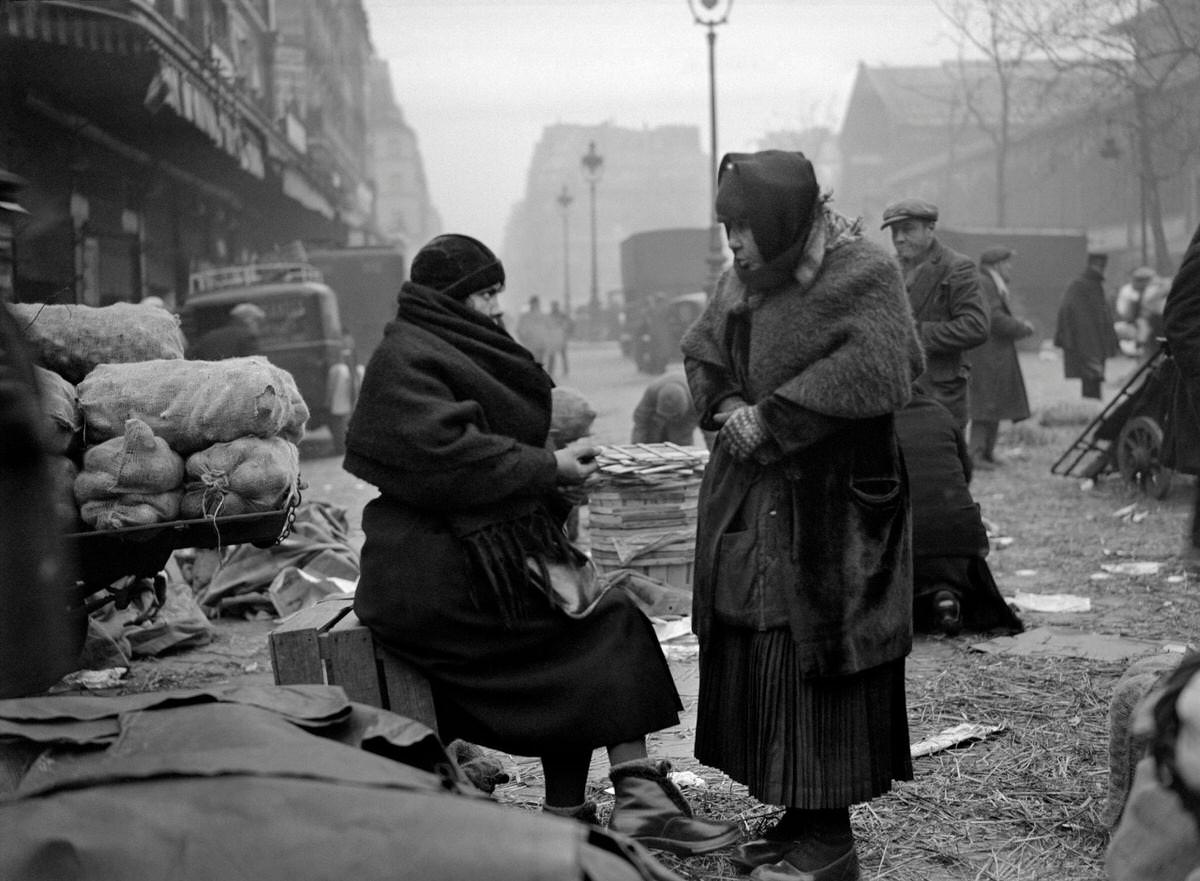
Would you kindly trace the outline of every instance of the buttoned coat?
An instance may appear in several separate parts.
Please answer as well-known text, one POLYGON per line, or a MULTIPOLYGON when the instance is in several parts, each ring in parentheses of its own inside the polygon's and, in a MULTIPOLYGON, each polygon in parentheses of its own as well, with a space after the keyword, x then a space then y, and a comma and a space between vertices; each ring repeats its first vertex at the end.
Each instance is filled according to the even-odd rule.
POLYGON ((990 332, 988 340, 967 354, 971 369, 969 388, 969 410, 972 419, 998 422, 1002 420, 1020 421, 1029 417, 1030 413, 1025 385, 1014 341, 1028 336, 1033 332, 1031 327, 1013 316, 1008 299, 989 269, 983 268, 980 272, 980 289, 989 312, 990 332))
POLYGON ((926 369, 917 382, 917 386, 943 404, 962 426, 968 421, 968 378, 970 369, 964 357, 966 351, 982 344, 988 339, 989 318, 979 286, 979 275, 973 260, 945 246, 935 237, 925 259, 907 275, 908 297, 926 358, 926 369))

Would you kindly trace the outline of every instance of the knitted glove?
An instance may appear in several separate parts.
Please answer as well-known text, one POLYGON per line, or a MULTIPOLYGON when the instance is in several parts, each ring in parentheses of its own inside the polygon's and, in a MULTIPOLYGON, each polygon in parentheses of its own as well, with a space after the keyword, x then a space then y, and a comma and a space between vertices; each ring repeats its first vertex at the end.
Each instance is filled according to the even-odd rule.
POLYGON ((759 448, 769 440, 769 435, 756 407, 747 405, 734 411, 722 427, 718 435, 718 441, 727 445, 730 452, 737 460, 748 460, 759 448))

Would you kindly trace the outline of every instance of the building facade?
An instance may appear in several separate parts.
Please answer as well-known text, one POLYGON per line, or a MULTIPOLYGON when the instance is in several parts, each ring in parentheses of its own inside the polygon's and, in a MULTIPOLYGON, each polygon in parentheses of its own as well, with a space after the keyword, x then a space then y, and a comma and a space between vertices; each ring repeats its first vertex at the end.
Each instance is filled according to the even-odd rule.
POLYGON ((17 300, 101 304, 156 295, 177 306, 186 295, 188 275, 196 269, 253 259, 297 241, 330 246, 378 242, 366 115, 366 91, 371 52, 366 16, 357 0, 102 0, 85 4, 14 0, 0 5, 0 52, 7 74, 0 78, 0 166, 25 180, 21 203, 30 212, 15 222, 13 288, 17 300))
POLYGON ((635 233, 664 228, 708 227, 710 215, 709 157, 702 147, 698 126, 677 125, 633 129, 607 124, 593 126, 560 124, 547 127, 534 150, 527 176, 524 198, 514 207, 506 227, 502 256, 510 279, 507 285, 517 307, 523 308, 527 298, 536 294, 545 305, 556 300, 574 312, 590 303, 592 293, 591 246, 591 190, 581 162, 592 142, 603 160, 595 187, 596 293, 603 307, 621 287, 620 242, 635 233), (565 187, 570 200, 566 207, 559 201, 565 187))

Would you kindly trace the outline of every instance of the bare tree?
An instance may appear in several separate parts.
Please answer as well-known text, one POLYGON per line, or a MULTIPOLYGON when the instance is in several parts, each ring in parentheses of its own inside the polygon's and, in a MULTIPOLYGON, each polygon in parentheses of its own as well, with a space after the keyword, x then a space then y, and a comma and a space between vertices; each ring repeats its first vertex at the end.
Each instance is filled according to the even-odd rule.
POLYGON ((1173 269, 1164 227, 1161 185, 1185 168, 1200 147, 1200 125, 1195 87, 1200 80, 1200 5, 1194 0, 1010 0, 1018 27, 1059 70, 1089 73, 1094 83, 1093 102, 1098 110, 1128 128, 1139 186, 1143 226, 1149 226, 1154 245, 1154 262, 1161 273, 1173 269))
POLYGON ((1001 228, 1007 225, 1007 184, 1010 147, 1016 126, 1025 119, 1053 87, 1056 77, 1046 75, 1050 69, 1032 63, 1039 54, 1039 42, 1026 31, 1019 4, 1009 0, 934 0, 935 5, 960 38, 959 60, 953 70, 967 116, 992 142, 995 148, 994 187, 995 224, 1001 228), (969 51, 983 60, 968 60, 964 54, 969 51))

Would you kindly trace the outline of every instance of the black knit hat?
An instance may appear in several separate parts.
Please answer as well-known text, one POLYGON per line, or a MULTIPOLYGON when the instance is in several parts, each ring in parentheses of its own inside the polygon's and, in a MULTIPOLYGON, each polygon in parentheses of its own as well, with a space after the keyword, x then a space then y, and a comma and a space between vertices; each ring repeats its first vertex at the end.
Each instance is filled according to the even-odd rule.
POLYGON ((471 294, 505 282, 504 268, 494 253, 483 243, 469 236, 458 234, 447 234, 435 237, 417 253, 411 264, 410 276, 411 282, 431 288, 459 300, 464 300, 471 294))
POLYGON ((764 262, 769 262, 798 243, 802 246, 811 226, 815 206, 819 196, 819 188, 811 162, 800 152, 769 150, 755 153, 728 153, 722 160, 718 174, 717 213, 722 222, 745 221, 749 226, 764 262))

